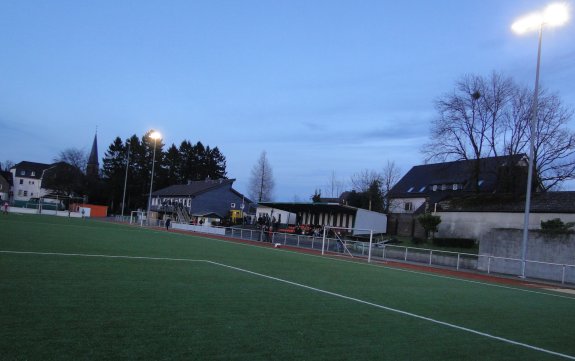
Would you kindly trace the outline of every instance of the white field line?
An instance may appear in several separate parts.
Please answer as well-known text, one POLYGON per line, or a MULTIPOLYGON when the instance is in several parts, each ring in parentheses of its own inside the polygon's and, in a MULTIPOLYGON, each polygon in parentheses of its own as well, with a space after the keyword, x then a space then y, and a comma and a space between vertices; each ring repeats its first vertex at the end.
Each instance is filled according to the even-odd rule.
POLYGON ((298 283, 271 276, 220 263, 212 261, 206 261, 206 262, 223 267, 250 274, 260 277, 288 284, 298 287, 340 298, 374 307, 388 311, 415 318, 437 324, 474 334, 503 342, 537 351, 572 360, 575 360, 575 356, 568 355, 519 342, 464 327, 405 311, 366 301, 352 297, 324 290, 298 283))
POLYGON ((508 339, 442 321, 378 304, 332 292, 271 276, 229 265, 207 260, 181 259, 177 258, 157 257, 131 256, 119 256, 91 254, 55 253, 32 252, 16 251, 0 251, 0 253, 13 254, 49 255, 60 256, 91 257, 121 259, 154 260, 189 262, 203 262, 268 279, 306 289, 316 292, 351 301, 418 319, 466 332, 514 345, 568 359, 575 360, 575 356, 568 355, 508 339))
MULTIPOLYGON (((262 247, 264 249, 275 252, 279 251, 292 253, 308 257, 312 257, 327 260, 380 268, 398 272, 402 272, 443 279, 447 279, 467 283, 480 285, 523 292, 571 300, 575 301, 575 297, 571 297, 563 295, 550 292, 562 292, 559 289, 543 288, 549 292, 544 292, 492 283, 466 279, 453 276, 448 276, 427 272, 405 269, 398 267, 387 266, 380 263, 387 261, 375 259, 373 263, 353 261, 337 258, 306 253, 293 250, 262 247)), ((201 235, 180 233, 171 233, 169 234, 184 236, 191 236, 204 239, 211 241, 221 242, 233 245, 252 247, 254 244, 239 242, 238 241, 250 241, 248 240, 238 239, 235 241, 216 238, 211 238, 205 235, 201 235)), ((158 231, 154 231, 158 233, 165 233, 158 231)), ((394 260, 388 260, 394 262, 394 260)))
POLYGON ((210 261, 198 259, 171 258, 159 257, 131 256, 115 255, 91 254, 63 253, 51 252, 40 252, 18 251, 0 251, 0 253, 11 254, 20 254, 56 256, 67 256, 84 257, 105 258, 126 259, 149 260, 177 261, 184 262, 208 262, 210 261))

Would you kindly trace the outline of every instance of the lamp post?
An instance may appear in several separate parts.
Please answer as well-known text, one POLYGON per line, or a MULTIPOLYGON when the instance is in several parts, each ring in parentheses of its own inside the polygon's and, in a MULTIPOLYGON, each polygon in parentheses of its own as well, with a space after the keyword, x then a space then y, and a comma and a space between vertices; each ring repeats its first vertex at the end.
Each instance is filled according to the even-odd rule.
POLYGON ((158 132, 152 130, 149 135, 150 138, 154 140, 153 155, 152 169, 151 174, 150 187, 148 203, 147 216, 148 225, 149 225, 151 205, 151 201, 153 186, 153 180, 155 164, 156 146, 157 140, 161 138, 161 134, 158 132))
POLYGON ((131 143, 128 143, 128 148, 126 160, 126 166, 125 177, 123 195, 122 206, 122 210, 121 212, 122 216, 122 220, 123 222, 125 204, 125 200, 127 184, 128 169, 129 165, 130 149, 131 143))
POLYGON ((529 217, 531 202, 531 194, 532 190, 535 150, 536 131, 538 104, 539 81, 542 39, 542 35, 544 26, 551 27, 563 25, 569 18, 567 5, 560 3, 554 3, 546 7, 544 11, 531 14, 524 17, 518 20, 512 24, 512 30, 518 34, 524 34, 533 31, 538 31, 538 47, 535 83, 530 124, 530 141, 528 174, 524 218, 524 222, 521 252, 521 273, 520 277, 525 278, 525 272, 527 248, 529 233, 529 217))

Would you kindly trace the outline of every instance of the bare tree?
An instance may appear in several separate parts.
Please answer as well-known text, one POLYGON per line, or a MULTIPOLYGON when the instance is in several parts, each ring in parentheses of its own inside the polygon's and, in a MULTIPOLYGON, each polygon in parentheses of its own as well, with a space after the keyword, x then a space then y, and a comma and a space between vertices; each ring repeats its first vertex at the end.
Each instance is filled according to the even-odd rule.
POLYGON ((67 148, 59 153, 59 155, 52 160, 55 162, 65 162, 71 165, 76 167, 85 173, 88 158, 88 154, 82 150, 77 148, 67 148))
POLYGON ((536 170, 539 178, 545 190, 554 188, 564 181, 575 177, 575 133, 568 129, 568 123, 574 114, 573 109, 569 109, 562 105, 560 98, 555 94, 548 95, 540 94, 538 104, 538 114, 536 126, 537 131, 534 157, 536 170))
POLYGON ((260 202, 271 201, 273 197, 273 193, 275 182, 273 178, 273 172, 268 160, 266 151, 263 151, 260 156, 257 162, 251 170, 251 175, 248 187, 248 192, 251 198, 260 202))
POLYGON ((329 197, 334 198, 336 198, 340 196, 343 191, 344 187, 344 182, 337 179, 336 174, 334 170, 332 170, 332 172, 328 181, 328 183, 324 188, 324 194, 329 197))
POLYGON ((391 210, 393 210, 394 206, 389 196, 389 194, 394 185, 400 180, 401 176, 401 171, 399 167, 397 167, 394 161, 390 161, 388 160, 382 171, 381 176, 381 192, 383 196, 383 210, 386 214, 391 210))
MULTIPOLYGON (((464 76, 456 84, 455 91, 436 100, 436 108, 439 115, 432 123, 430 141, 422 149, 427 161, 434 159, 443 160, 476 160, 472 176, 474 187, 477 183, 481 165, 478 159, 491 156, 529 153, 530 128, 529 124, 533 107, 533 96, 531 90, 519 86, 510 79, 494 72, 489 78, 473 75, 464 76)), ((573 115, 573 110, 563 105, 557 94, 547 95, 543 89, 539 95, 535 157, 535 168, 538 178, 545 190, 559 186, 565 180, 575 178, 575 133, 566 126, 573 115)))
POLYGON ((382 176, 377 171, 371 170, 366 169, 352 175, 351 180, 352 189, 358 192, 365 192, 369 191, 371 185, 375 182, 381 182, 382 176))
POLYGON ((13 161, 7 160, 4 162, 0 162, 0 170, 3 171, 9 171, 15 164, 13 161))

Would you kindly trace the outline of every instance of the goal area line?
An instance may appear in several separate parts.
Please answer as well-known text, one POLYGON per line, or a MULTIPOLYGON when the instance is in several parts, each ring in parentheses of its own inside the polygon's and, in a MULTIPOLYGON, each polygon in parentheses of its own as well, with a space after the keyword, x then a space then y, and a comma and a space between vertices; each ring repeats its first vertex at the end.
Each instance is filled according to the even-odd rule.
POLYGON ((222 263, 209 260, 161 257, 130 256, 120 255, 89 254, 73 253, 43 252, 19 251, 6 251, 0 250, 0 254, 38 255, 43 256, 78 257, 115 259, 184 262, 207 263, 216 266, 279 282, 334 297, 365 305, 409 317, 429 322, 435 324, 462 331, 505 343, 556 356, 571 360, 575 360, 575 356, 561 353, 520 342, 450 323, 398 309, 333 292, 295 282, 222 263))

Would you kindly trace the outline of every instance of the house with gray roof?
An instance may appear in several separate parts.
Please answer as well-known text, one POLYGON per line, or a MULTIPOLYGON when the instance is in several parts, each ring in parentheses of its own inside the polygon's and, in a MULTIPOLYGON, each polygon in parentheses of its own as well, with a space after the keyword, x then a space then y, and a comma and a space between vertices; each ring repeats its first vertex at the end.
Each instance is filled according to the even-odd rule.
POLYGON ((180 185, 173 185, 156 191, 152 193, 151 207, 150 210, 160 216, 178 214, 178 209, 183 210, 191 217, 193 221, 202 219, 206 222, 217 221, 229 217, 231 213, 241 213, 250 215, 255 214, 255 206, 253 202, 233 188, 234 179, 221 179, 213 180, 207 179, 202 181, 190 181, 186 184, 180 185))
POLYGON ((37 163, 36 162, 22 161, 11 168, 10 171, 13 181, 13 201, 18 202, 26 202, 33 198, 39 198, 48 193, 48 190, 42 188, 42 179, 44 172, 52 166, 51 164, 37 163))
POLYGON ((521 194, 525 192, 526 186, 528 160, 524 154, 507 156, 489 157, 476 160, 464 160, 414 166, 400 180, 391 190, 389 194, 390 202, 390 214, 388 229, 398 235, 419 236, 423 235, 423 230, 416 221, 414 217, 427 212, 435 212, 442 201, 449 198, 459 197, 471 194, 489 194, 494 193, 521 194))

